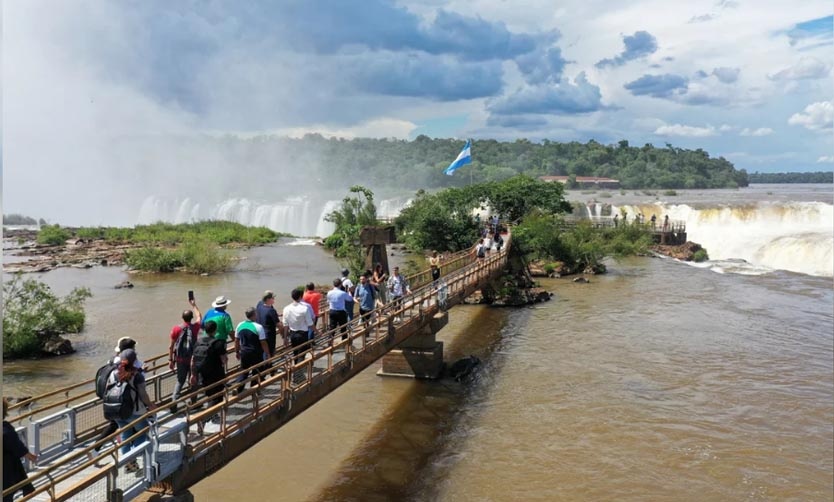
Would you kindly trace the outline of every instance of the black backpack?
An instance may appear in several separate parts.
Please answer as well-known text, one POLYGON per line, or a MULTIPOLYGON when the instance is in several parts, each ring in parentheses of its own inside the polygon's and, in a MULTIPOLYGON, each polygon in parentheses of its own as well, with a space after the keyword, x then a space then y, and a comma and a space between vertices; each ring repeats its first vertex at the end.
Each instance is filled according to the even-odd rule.
POLYGON ((192 357, 194 347, 193 342, 191 327, 188 323, 181 326, 181 331, 175 343, 175 353, 177 358, 187 361, 192 357))
POLYGON ((198 341, 193 350, 192 357, 192 365, 198 374, 202 374, 211 344, 213 342, 213 338, 206 336, 201 336, 198 341))
POLYGON ((108 375, 108 384, 103 399, 103 408, 105 420, 128 420, 138 409, 138 393, 136 389, 132 384, 133 377, 128 381, 119 381, 117 377, 113 379, 108 375))
POLYGON ((95 378, 95 392, 98 398, 104 398, 108 379, 113 370, 117 369, 118 364, 110 360, 110 361, 98 369, 95 378))
POLYGON ((482 244, 478 246, 477 253, 477 257, 480 258, 484 258, 485 256, 485 246, 482 244))

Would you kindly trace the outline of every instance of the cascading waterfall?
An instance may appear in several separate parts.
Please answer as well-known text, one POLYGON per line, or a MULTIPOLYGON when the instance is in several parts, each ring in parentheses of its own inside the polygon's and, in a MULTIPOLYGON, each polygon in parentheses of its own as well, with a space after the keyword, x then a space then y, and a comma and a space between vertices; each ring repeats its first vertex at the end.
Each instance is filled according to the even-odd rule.
MULTIPOLYGON (((342 200, 328 200, 320 207, 308 198, 291 198, 276 202, 263 202, 242 198, 227 199, 214 205, 201 204, 189 198, 174 200, 151 196, 144 200, 139 213, 138 224, 151 224, 157 222, 185 223, 209 219, 232 221, 251 226, 263 226, 276 231, 304 237, 327 237, 335 230, 334 224, 325 220, 326 215, 339 208, 342 200)), ((380 217, 394 218, 411 199, 401 197, 378 201, 378 213, 380 217)))
POLYGON ((647 223, 653 214, 660 223, 667 214, 671 220, 685 221, 689 240, 699 243, 708 250, 711 260, 745 260, 753 265, 819 276, 834 276, 834 205, 820 202, 804 202, 782 203, 761 202, 751 204, 731 206, 695 207, 685 204, 666 204, 662 203, 612 206, 612 215, 625 211, 631 221, 640 213, 647 223))

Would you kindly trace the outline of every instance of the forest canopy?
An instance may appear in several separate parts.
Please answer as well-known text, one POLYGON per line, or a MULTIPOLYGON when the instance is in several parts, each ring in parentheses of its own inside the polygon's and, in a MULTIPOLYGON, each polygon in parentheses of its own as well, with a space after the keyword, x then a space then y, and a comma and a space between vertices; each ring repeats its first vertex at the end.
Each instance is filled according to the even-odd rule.
POLYGON ((748 175, 749 183, 774 184, 805 183, 834 183, 834 172, 795 172, 773 173, 761 173, 757 172, 748 175))
POLYGON ((460 187, 475 183, 501 181, 520 174, 535 178, 542 175, 593 176, 619 179, 622 188, 733 188, 748 185, 747 171, 735 169, 732 163, 722 157, 713 158, 703 149, 689 150, 672 146, 656 147, 650 144, 636 147, 623 140, 613 145, 604 145, 593 140, 586 143, 573 142, 565 143, 546 140, 539 143, 523 139, 507 142, 492 140, 473 140, 471 148, 473 162, 451 176, 444 175, 443 171, 462 149, 465 140, 447 139, 433 139, 421 134, 413 140, 359 138, 348 140, 340 138, 326 138, 317 134, 309 134, 299 139, 264 136, 244 140, 252 154, 250 162, 268 152, 279 150, 285 154, 288 164, 302 163, 307 176, 329 182, 363 183, 369 186, 424 189, 460 187))

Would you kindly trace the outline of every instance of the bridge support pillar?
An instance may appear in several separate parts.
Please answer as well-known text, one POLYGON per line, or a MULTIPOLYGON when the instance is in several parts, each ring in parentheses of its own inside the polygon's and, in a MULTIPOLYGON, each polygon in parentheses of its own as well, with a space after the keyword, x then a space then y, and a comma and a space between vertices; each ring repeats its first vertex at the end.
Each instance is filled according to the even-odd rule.
POLYGON ((434 315, 428 324, 385 355, 382 360, 383 365, 377 374, 381 376, 390 376, 429 379, 436 379, 440 377, 443 367, 443 343, 436 341, 436 335, 448 322, 448 312, 441 312, 434 315))

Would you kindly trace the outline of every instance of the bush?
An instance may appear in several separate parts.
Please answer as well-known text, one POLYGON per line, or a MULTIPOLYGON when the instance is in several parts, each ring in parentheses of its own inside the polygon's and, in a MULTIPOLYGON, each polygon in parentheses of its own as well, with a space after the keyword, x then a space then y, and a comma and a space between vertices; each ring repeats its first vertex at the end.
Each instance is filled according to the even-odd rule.
POLYGON ((20 275, 16 275, 12 280, 5 283, 3 289, 4 304, 3 317, 3 343, 4 357, 27 357, 39 355, 42 337, 78 332, 83 328, 85 321, 83 306, 85 300, 93 296, 88 288, 76 288, 63 298, 56 297, 47 285, 33 279, 22 280, 20 275))
POLYGON ((612 196, 611 192, 607 191, 604 191, 599 194, 600 199, 601 198, 611 198, 612 196))
POLYGON ((165 273, 174 271, 178 268, 183 266, 180 253, 176 250, 157 247, 145 247, 127 251, 125 257, 125 263, 132 269, 149 272, 160 272, 165 273))
POLYGON ((59 225, 49 225, 42 227, 38 233, 37 240, 39 244, 54 246, 64 244, 66 240, 70 238, 71 234, 66 229, 62 229, 59 225))
POLYGON ((220 248, 217 244, 204 240, 194 240, 185 243, 182 247, 181 252, 181 260, 187 270, 194 273, 201 274, 203 273, 212 274, 224 272, 232 268, 234 261, 231 253, 220 248))
POLYGON ((692 257, 692 261, 697 262, 703 262, 709 260, 709 257, 707 252, 705 249, 701 248, 694 252, 692 257))
POLYGON ((663 193, 663 195, 668 196, 676 196, 678 195, 676 191, 674 190, 665 190, 663 193))
POLYGON ((87 240, 95 240, 104 238, 105 234, 105 229, 101 227, 84 227, 77 229, 75 233, 76 237, 87 240))

